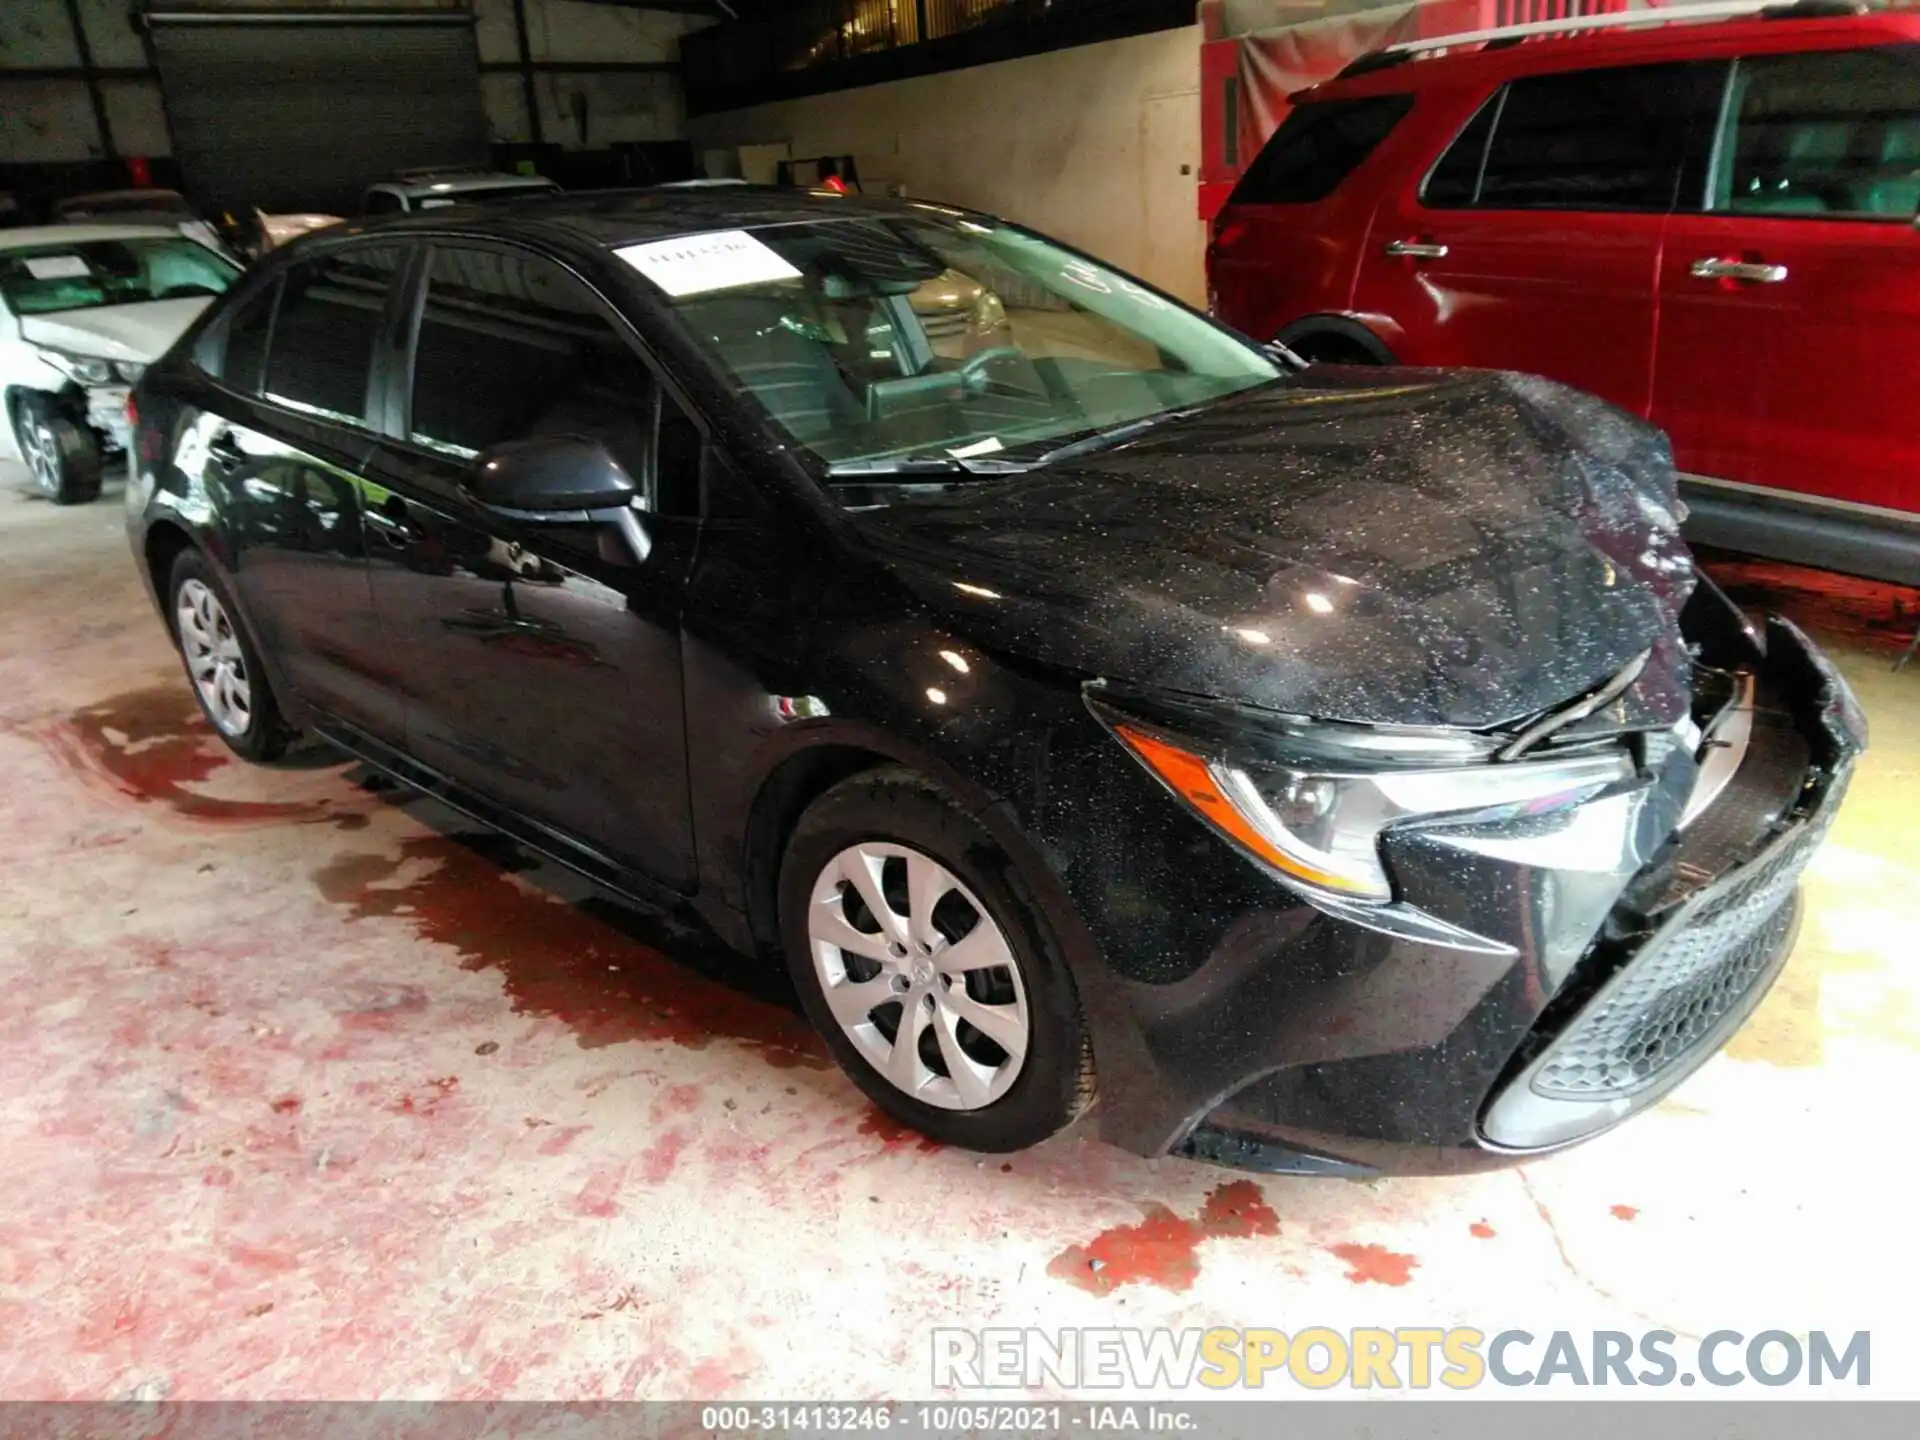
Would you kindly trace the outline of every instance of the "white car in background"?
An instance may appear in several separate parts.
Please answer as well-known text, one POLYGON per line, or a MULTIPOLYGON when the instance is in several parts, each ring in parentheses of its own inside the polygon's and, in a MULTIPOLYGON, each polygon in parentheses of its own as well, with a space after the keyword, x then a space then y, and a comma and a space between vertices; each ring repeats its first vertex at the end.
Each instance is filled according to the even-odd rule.
POLYGON ((130 439, 126 400, 133 383, 241 272, 224 256, 169 227, 64 225, 0 231, 0 396, 6 422, 0 433, 27 467, 36 486, 57 504, 83 503, 98 497, 105 454, 126 449, 130 439))

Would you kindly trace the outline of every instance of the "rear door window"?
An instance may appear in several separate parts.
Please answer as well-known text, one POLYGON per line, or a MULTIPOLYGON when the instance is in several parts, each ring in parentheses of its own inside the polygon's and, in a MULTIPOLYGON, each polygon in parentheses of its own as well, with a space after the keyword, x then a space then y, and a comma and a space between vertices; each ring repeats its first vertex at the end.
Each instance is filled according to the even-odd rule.
POLYGON ((1709 208, 1730 213, 1791 217, 1912 221, 1920 207, 1920 46, 1906 45, 1866 49, 1755 57, 1738 61, 1728 113, 1729 134, 1722 135, 1709 208))
POLYGON ((1422 194, 1427 205, 1511 209, 1665 212, 1673 206, 1688 159, 1690 140, 1710 118, 1726 68, 1718 63, 1683 62, 1534 76, 1511 83, 1476 114, 1431 173, 1422 194))
POLYGON ((1254 161, 1232 193, 1231 204, 1304 204, 1326 199, 1376 149, 1411 108, 1413 97, 1407 93, 1300 105, 1292 111, 1254 161))
POLYGON ((266 369, 265 398, 274 403, 336 421, 366 424, 369 370, 404 251, 392 245, 358 247, 326 253, 294 265, 284 274, 266 369))

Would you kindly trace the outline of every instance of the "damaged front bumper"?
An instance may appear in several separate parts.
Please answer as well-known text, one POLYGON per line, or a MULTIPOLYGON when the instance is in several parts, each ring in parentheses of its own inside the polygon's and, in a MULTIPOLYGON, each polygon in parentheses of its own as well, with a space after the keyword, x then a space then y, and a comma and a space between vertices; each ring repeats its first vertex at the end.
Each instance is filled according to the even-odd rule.
POLYGON ((1705 755, 1668 736, 1643 737, 1640 782, 1565 813, 1496 825, 1428 826, 1388 838, 1387 855, 1401 893, 1422 910, 1485 942, 1473 946, 1424 943, 1270 899, 1226 920, 1197 967, 1171 984, 1128 984, 1117 1025, 1134 1060, 1112 1088, 1102 1065, 1104 1137, 1142 1153, 1172 1152, 1243 1168, 1300 1173, 1441 1172, 1489 1168, 1589 1138, 1658 1100, 1721 1046, 1763 997, 1790 952, 1798 917, 1797 882, 1840 805, 1867 727, 1846 683, 1795 626, 1773 619, 1755 664, 1754 730, 1737 768, 1692 815, 1705 755))

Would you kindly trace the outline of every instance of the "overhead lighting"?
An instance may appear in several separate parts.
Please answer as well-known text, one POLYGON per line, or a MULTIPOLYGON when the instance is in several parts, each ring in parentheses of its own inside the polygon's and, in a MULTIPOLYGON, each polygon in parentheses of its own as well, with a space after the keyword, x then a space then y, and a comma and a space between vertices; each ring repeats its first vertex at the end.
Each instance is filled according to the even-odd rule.
POLYGON ((964 593, 982 598, 997 600, 1003 598, 999 593, 987 588, 963 582, 953 582, 954 588, 964 593))
POLYGON ((1229 632, 1237 636, 1251 645, 1265 646, 1272 643, 1272 638, 1270 634, 1262 630, 1249 628, 1230 628, 1229 632))
POLYGON ((925 692, 928 699, 936 705, 945 705, 948 698, 944 691, 936 687, 929 687, 925 692))
POLYGON ((964 675, 970 672, 970 665, 963 656, 952 650, 943 650, 938 653, 942 660, 957 672, 964 675))
POLYGON ((1304 598, 1308 608, 1318 614, 1329 614, 1333 612, 1334 608, 1333 602, 1326 596, 1318 592, 1307 592, 1304 598))

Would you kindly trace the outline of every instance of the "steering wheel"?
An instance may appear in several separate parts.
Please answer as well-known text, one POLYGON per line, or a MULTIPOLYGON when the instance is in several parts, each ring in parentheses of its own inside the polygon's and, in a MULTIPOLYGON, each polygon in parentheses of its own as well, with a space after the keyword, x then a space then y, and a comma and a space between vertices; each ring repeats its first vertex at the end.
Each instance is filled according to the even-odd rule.
POLYGON ((1024 351, 1015 346, 995 346, 972 355, 961 364, 958 372, 967 393, 976 396, 985 393, 992 382, 991 367, 1000 362, 1013 361, 1025 365, 1029 363, 1024 351))

